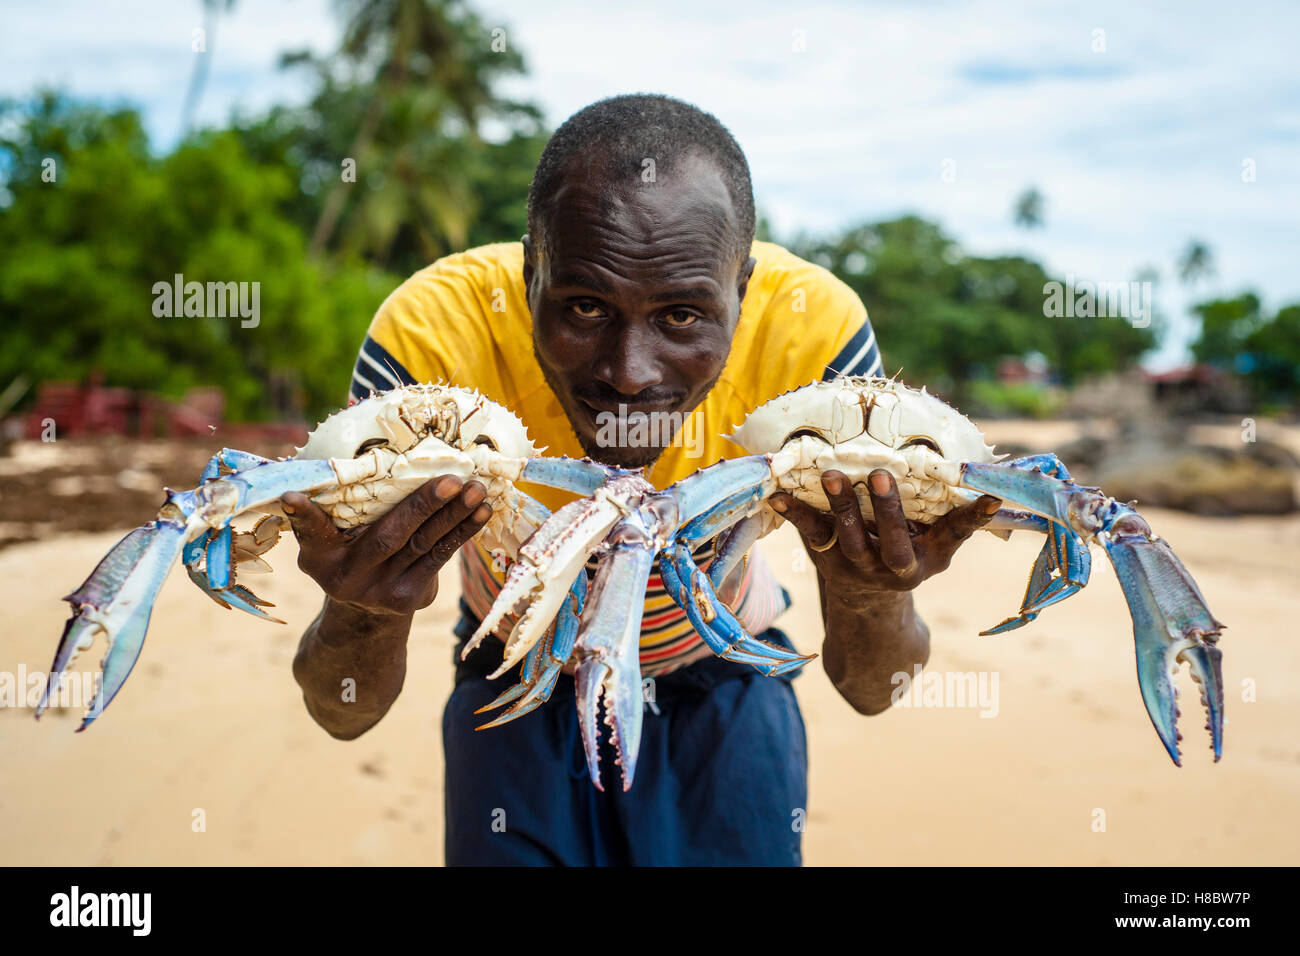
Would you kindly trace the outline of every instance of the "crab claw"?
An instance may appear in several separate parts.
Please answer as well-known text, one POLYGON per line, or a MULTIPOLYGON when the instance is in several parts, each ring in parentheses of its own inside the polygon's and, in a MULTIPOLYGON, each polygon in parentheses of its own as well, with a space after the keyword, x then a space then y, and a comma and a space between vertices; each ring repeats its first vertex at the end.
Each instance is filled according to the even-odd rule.
MULTIPOLYGON (((61 637, 43 696, 36 710, 37 718, 46 709, 69 663, 103 634, 109 645, 96 691, 78 731, 83 730, 101 714, 124 684, 141 652, 154 603, 173 563, 187 551, 192 575, 196 574, 194 563, 212 547, 213 565, 205 570, 230 571, 232 535, 227 531, 229 520, 240 512, 272 501, 288 490, 310 491, 327 486, 336 480, 330 460, 270 461, 230 450, 214 458, 205 471, 205 483, 193 491, 170 492, 155 521, 129 532, 102 560, 82 586, 66 598, 75 610, 61 637), (222 466, 245 461, 255 462, 248 470, 222 478, 211 477, 222 466), (208 531, 219 531, 215 537, 207 537, 208 531)), ((231 587, 220 601, 268 618, 259 608, 268 605, 241 587, 231 587)), ((273 531, 269 526, 263 532, 243 541, 258 548, 273 531)))
POLYGON ((1179 662, 1187 662, 1200 691, 1216 763, 1222 754, 1224 695, 1220 650, 1215 645, 1223 625, 1214 618, 1194 580, 1164 540, 1153 536, 1147 523, 1133 512, 1118 520, 1101 539, 1116 572, 1133 618, 1139 684, 1145 706, 1156 730, 1175 764, 1181 766, 1179 746, 1177 691, 1174 680, 1179 662))
POLYGON ((640 615, 627 613, 630 605, 640 603, 650 572, 654 553, 643 547, 616 546, 601 559, 588 603, 581 620, 582 635, 576 646, 581 659, 574 678, 579 720, 591 780, 600 790, 598 712, 603 697, 606 724, 611 730, 611 743, 618 755, 624 792, 632 786, 640 743, 643 706, 639 657, 640 615))
POLYGON ((504 584, 489 611, 464 647, 462 658, 466 657, 523 601, 528 607, 515 624, 507 640, 502 664, 490 677, 495 678, 507 672, 525 656, 547 631, 568 595, 568 590, 578 574, 583 572, 588 558, 598 550, 610 529, 640 502, 650 485, 636 474, 613 479, 590 497, 573 502, 558 510, 539 527, 519 549, 519 559, 510 567, 504 584))
POLYGON ((967 463, 962 466, 962 484, 968 488, 1006 498, 1023 508, 1052 522, 1051 537, 1032 574, 1021 615, 985 633, 996 633, 1032 619, 1040 609, 1074 592, 1088 579, 1084 548, 1070 539, 1077 534, 1083 541, 1100 543, 1110 559, 1126 599, 1133 623, 1140 691, 1151 721, 1174 764, 1180 766, 1176 672, 1178 663, 1187 661, 1200 688, 1216 762, 1221 758, 1224 696, 1220 651, 1215 645, 1224 626, 1213 617, 1195 581, 1165 541, 1153 535, 1147 522, 1134 509, 1093 489, 1076 485, 1056 456, 1043 454, 1001 463, 967 463), (1061 578, 1051 577, 1053 569, 1061 572, 1061 578))
POLYGON ((575 676, 577 707, 588 768, 593 784, 600 790, 598 711, 603 697, 606 724, 611 730, 611 740, 622 774, 623 791, 629 790, 633 782, 641 735, 642 714, 644 709, 639 653, 643 597, 655 557, 677 525, 678 511, 675 501, 667 495, 650 497, 642 506, 617 524, 606 539, 608 550, 601 556, 580 621, 576 650, 581 660, 575 676))
POLYGON ((63 631, 43 694, 34 714, 38 718, 45 711, 68 666, 80 652, 89 649, 98 635, 106 636, 108 648, 92 699, 78 731, 83 730, 98 717, 124 684, 141 652, 153 605, 170 569, 183 547, 186 530, 185 517, 170 504, 157 521, 131 531, 107 554, 83 584, 66 598, 75 610, 63 631))

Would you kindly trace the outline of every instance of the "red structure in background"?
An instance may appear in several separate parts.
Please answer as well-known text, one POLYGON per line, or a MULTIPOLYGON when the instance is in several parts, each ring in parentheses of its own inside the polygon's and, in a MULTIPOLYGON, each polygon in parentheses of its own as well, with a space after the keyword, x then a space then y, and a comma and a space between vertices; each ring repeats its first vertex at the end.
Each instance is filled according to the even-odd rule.
POLYGON ((47 382, 39 386, 34 406, 24 422, 24 438, 40 440, 49 420, 53 420, 58 438, 100 435, 115 435, 137 438, 175 438, 220 436, 216 439, 231 447, 235 440, 302 441, 307 430, 301 423, 268 423, 223 425, 225 395, 219 387, 193 388, 180 403, 147 393, 128 389, 102 386, 97 376, 85 383, 47 382))

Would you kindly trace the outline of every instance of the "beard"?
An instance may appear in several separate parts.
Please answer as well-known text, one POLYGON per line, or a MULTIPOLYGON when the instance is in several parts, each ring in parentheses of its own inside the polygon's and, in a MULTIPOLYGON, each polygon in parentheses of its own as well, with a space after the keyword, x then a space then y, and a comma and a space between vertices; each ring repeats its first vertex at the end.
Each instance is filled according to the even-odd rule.
POLYGON ((586 456, 601 463, 624 469, 643 469, 647 472, 652 469, 662 455, 665 446, 641 445, 613 445, 595 438, 585 438, 575 431, 575 435, 578 439, 586 456))

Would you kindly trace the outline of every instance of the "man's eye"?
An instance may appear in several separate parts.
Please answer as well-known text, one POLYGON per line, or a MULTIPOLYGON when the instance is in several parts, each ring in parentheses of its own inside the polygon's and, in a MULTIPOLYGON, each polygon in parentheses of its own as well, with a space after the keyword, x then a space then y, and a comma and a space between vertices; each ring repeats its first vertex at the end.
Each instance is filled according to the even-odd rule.
POLYGON ((582 318, 589 319, 602 318, 604 313, 600 306, 594 303, 586 301, 572 303, 570 307, 574 314, 582 318))
POLYGON ((676 310, 667 314, 666 319, 667 323, 672 327, 677 328, 684 328, 693 324, 699 319, 695 313, 684 310, 676 310))

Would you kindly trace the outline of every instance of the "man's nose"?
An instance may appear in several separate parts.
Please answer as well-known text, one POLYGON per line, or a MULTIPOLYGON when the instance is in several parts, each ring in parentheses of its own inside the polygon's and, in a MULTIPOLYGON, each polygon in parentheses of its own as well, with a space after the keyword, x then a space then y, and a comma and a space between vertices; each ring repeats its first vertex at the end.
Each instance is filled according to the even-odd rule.
POLYGON ((598 359, 594 369, 595 377, 622 395, 633 396, 662 383, 663 377, 653 351, 654 345, 640 329, 634 327, 621 330, 619 334, 613 336, 607 350, 598 359))

